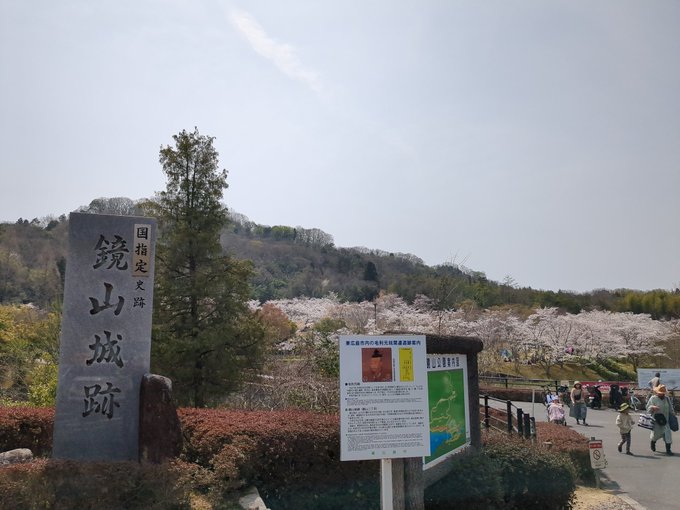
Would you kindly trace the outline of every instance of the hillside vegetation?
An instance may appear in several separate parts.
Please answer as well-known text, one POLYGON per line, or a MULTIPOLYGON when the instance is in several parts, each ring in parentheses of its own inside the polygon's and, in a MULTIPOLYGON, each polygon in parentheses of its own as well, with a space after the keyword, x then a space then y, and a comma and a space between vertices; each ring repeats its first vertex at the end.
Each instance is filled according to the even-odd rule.
MULTIPOLYGON (((680 293, 664 291, 600 290, 582 294, 534 290, 491 281, 482 273, 454 263, 431 267, 412 254, 390 253, 375 249, 335 247, 332 236, 320 230, 297 227, 259 225, 233 212, 229 224, 220 231, 221 249, 232 258, 252 261, 250 316, 272 350, 258 369, 242 372, 248 380, 243 392, 230 396, 236 406, 301 407, 320 411, 337 408, 337 334, 380 334, 397 331, 415 331, 434 334, 475 336, 483 341, 485 349, 479 359, 481 372, 513 374, 531 378, 570 379, 587 375, 608 380, 634 380, 637 366, 676 367, 680 356, 680 293), (279 380, 277 386, 260 379, 263 374, 279 380)), ((13 224, 0 224, 0 374, 0 398, 43 405, 52 401, 55 389, 61 300, 67 245, 68 219, 63 217, 29 221, 21 219, 13 224)), ((141 214, 133 200, 120 199, 98 199, 80 210, 93 213, 141 214)))
MULTIPOLYGON (((473 270, 455 262, 429 267, 416 255, 390 252, 362 247, 335 247, 332 235, 315 228, 259 225, 236 213, 232 213, 230 225, 222 231, 221 241, 224 251, 238 259, 247 259, 253 261, 255 273, 252 283, 252 298, 262 302, 303 296, 320 298, 334 292, 341 301, 352 302, 371 301, 381 293, 397 294, 410 303, 419 295, 425 295, 432 299, 436 308, 442 310, 456 309, 470 304, 483 309, 501 305, 515 305, 523 307, 556 307, 571 313, 595 309, 649 314, 654 318, 680 318, 680 289, 673 291, 657 290, 644 292, 624 289, 599 289, 584 293, 540 290, 489 280, 482 271, 473 270)), ((0 224, 0 303, 33 303, 44 307, 61 298, 67 246, 67 217, 63 216, 29 220, 20 219, 14 224, 0 224)), ((78 211, 109 214, 139 214, 138 205, 129 198, 98 198, 78 211)))

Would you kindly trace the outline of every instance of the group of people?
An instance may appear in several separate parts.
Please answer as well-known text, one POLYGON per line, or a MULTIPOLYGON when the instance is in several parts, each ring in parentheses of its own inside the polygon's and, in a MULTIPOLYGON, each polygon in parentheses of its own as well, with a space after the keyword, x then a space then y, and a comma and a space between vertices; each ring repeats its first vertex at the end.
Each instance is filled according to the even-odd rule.
MULTIPOLYGON (((576 381, 570 393, 570 408, 569 417, 576 418, 577 424, 580 424, 582 419, 583 424, 587 426, 586 419, 587 410, 586 403, 586 394, 583 390, 580 382, 576 381)), ((548 404, 548 415, 549 421, 555 423, 566 424, 564 408, 562 403, 559 397, 554 397, 548 404)))
MULTIPOLYGON (((653 452, 656 452, 656 446, 659 439, 663 438, 667 455, 674 455, 671 449, 672 441, 672 431, 670 427, 671 415, 675 415, 672 400, 667 395, 667 390, 666 386, 662 384, 657 384, 652 391, 652 395, 648 398, 646 408, 647 413, 653 418, 653 428, 650 432, 650 447, 653 452)), ((630 450, 631 442, 631 430, 635 425, 635 421, 629 413, 630 407, 627 403, 623 403, 620 407, 616 422, 621 435, 621 440, 617 446, 619 452, 622 452, 624 444, 626 448, 626 454, 632 455, 630 450)))
MULTIPOLYGON (((667 394, 666 386, 661 384, 658 372, 655 377, 650 383, 653 383, 651 396, 647 400, 646 410, 654 419, 653 428, 650 432, 650 449, 655 452, 657 441, 663 438, 667 455, 674 455, 671 449, 672 439, 672 432, 670 427, 671 415, 675 415, 672 400, 667 394)), ((637 424, 630 413, 630 405, 625 402, 619 405, 616 423, 620 433, 621 439, 617 446, 618 452, 622 452, 625 445, 625 453, 631 456, 631 430, 637 424)), ((580 382, 576 380, 569 395, 570 405, 569 416, 576 419, 577 424, 588 425, 586 421, 587 411, 587 395, 580 382)), ((565 424, 565 415, 563 406, 559 398, 554 398, 548 406, 548 419, 552 422, 565 424)))

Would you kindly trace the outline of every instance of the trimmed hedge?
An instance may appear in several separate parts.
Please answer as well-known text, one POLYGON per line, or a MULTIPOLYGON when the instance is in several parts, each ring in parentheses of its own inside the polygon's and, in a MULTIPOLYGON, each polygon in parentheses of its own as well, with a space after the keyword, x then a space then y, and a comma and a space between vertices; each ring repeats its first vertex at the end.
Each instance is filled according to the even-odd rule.
MULTIPOLYGON (((532 389, 511 387, 509 388, 489 386, 480 388, 480 395, 487 395, 504 400, 508 400, 520 402, 531 402, 532 398, 532 389)), ((535 402, 543 402, 543 391, 537 389, 535 392, 535 402)))
MULTIPOLYGON (((297 411, 255 411, 192 409, 178 409, 185 442, 181 460, 159 466, 134 463, 74 463, 40 460, 30 464, 0 468, 0 491, 13 508, 85 508, 105 500, 103 508, 185 508, 191 497, 199 497, 218 508, 225 508, 225 498, 232 498, 236 490, 255 484, 268 505, 281 510, 344 509, 362 510, 379 507, 379 461, 340 462, 339 416, 297 411)), ((427 510, 451 507, 454 503, 474 508, 540 508, 559 508, 549 504, 568 501, 576 473, 584 480, 590 472, 587 439, 568 428, 548 423, 538 423, 538 447, 520 439, 515 442, 506 435, 485 434, 486 444, 484 451, 461 456, 455 473, 427 490, 427 510), (540 445, 548 440, 554 443, 550 452, 540 445)), ((5 450, 23 447, 30 448, 38 455, 49 455, 51 451, 53 410, 25 408, 0 408, 0 449, 5 450)))
POLYGON ((558 510, 571 507, 576 482, 576 470, 568 456, 556 451, 551 451, 517 438, 504 437, 487 443, 484 450, 491 460, 496 460, 500 465, 503 491, 506 508, 529 510, 558 510))
POLYGON ((51 456, 52 446, 54 414, 54 408, 16 407, 0 407, 0 452, 20 448, 29 448, 35 456, 51 456))
POLYGON ((339 417, 295 410, 279 411, 255 411, 192 409, 185 408, 178 411, 185 437, 184 459, 212 470, 224 491, 255 483, 267 504, 277 509, 334 508, 374 508, 379 501, 379 461, 340 462, 339 417))
POLYGON ((575 489, 576 469, 568 455, 557 450, 549 450, 540 444, 533 444, 518 437, 492 432, 485 435, 485 442, 483 450, 454 458, 455 466, 451 474, 427 489, 425 493, 425 506, 427 510, 443 510, 453 508, 470 508, 481 510, 558 510, 571 507, 575 489))
POLYGON ((455 467, 451 473, 425 490, 425 506, 427 510, 448 510, 452 508, 466 508, 482 510, 490 510, 507 508, 504 497, 502 466, 498 460, 490 458, 482 451, 472 451, 467 454, 462 454, 455 459, 455 467))
POLYGON ((2 497, 2 508, 30 509, 47 508, 55 510, 86 509, 95 508, 99 510, 118 510, 123 508, 132 510, 161 509, 190 509, 191 477, 192 467, 180 462, 175 462, 159 466, 134 462, 101 463, 45 460, 41 459, 30 463, 0 467, 0 493, 2 497))
POLYGON ((572 462, 576 470, 578 480, 586 484, 595 484, 595 473, 590 464, 590 455, 588 445, 588 438, 571 428, 558 424, 546 422, 536 422, 536 431, 538 443, 543 444, 547 442, 551 443, 550 450, 568 455, 572 462))

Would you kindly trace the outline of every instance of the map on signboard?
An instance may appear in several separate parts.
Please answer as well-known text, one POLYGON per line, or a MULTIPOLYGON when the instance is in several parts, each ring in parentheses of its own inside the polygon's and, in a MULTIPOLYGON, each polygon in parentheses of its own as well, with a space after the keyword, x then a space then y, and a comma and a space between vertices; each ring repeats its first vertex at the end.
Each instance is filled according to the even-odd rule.
POLYGON ((461 368, 444 370, 428 371, 428 391, 430 431, 431 455, 424 458, 426 464, 452 452, 466 443, 466 424, 465 401, 464 370, 461 368))

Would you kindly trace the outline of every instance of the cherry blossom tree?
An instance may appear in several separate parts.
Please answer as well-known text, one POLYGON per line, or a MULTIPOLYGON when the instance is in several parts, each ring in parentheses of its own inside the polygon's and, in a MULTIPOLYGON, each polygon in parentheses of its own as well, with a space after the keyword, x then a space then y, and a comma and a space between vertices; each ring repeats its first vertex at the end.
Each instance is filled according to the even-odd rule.
POLYGON ((669 337, 670 330, 665 322, 652 319, 649 314, 635 314, 629 312, 616 314, 617 322, 614 326, 614 332, 619 339, 622 350, 635 371, 641 366, 642 361, 647 358, 664 354, 663 342, 669 337))
MULTIPOLYGON (((481 372, 502 360, 501 352, 505 350, 517 358, 519 364, 522 341, 525 335, 523 324, 516 316, 506 310, 485 310, 478 319, 467 323, 466 333, 481 339, 485 347, 478 357, 481 372)), ((461 316, 459 320, 463 320, 461 316)))
POLYGON ((337 319, 346 326, 345 334, 383 334, 387 332, 416 332, 427 334, 474 336, 483 341, 485 348, 480 357, 480 363, 489 368, 496 365, 506 350, 518 368, 520 363, 534 363, 540 366, 549 378, 553 366, 574 360, 584 368, 593 362, 608 359, 626 359, 636 369, 650 357, 663 355, 665 343, 676 337, 680 345, 680 321, 658 321, 645 314, 619 313, 598 310, 569 314, 554 308, 539 308, 530 313, 522 310, 506 309, 493 309, 483 310, 473 307, 460 306, 457 310, 437 310, 433 299, 419 294, 411 305, 397 294, 381 294, 373 302, 342 303, 332 294, 324 298, 301 298, 271 302, 298 325, 298 334, 302 334, 324 318, 337 319))
POLYGON ((574 344, 575 358, 583 368, 593 360, 599 360, 603 358, 621 358, 625 356, 619 337, 613 333, 617 314, 607 311, 594 310, 592 311, 584 311, 574 316, 574 320, 581 333, 574 344))
POLYGON ((559 339, 556 333, 560 329, 555 326, 559 312, 557 308, 540 308, 527 318, 524 324, 527 337, 526 339, 527 345, 532 351, 529 362, 537 364, 543 368, 549 378, 551 367, 557 363, 560 356, 558 352, 559 346, 559 339))

